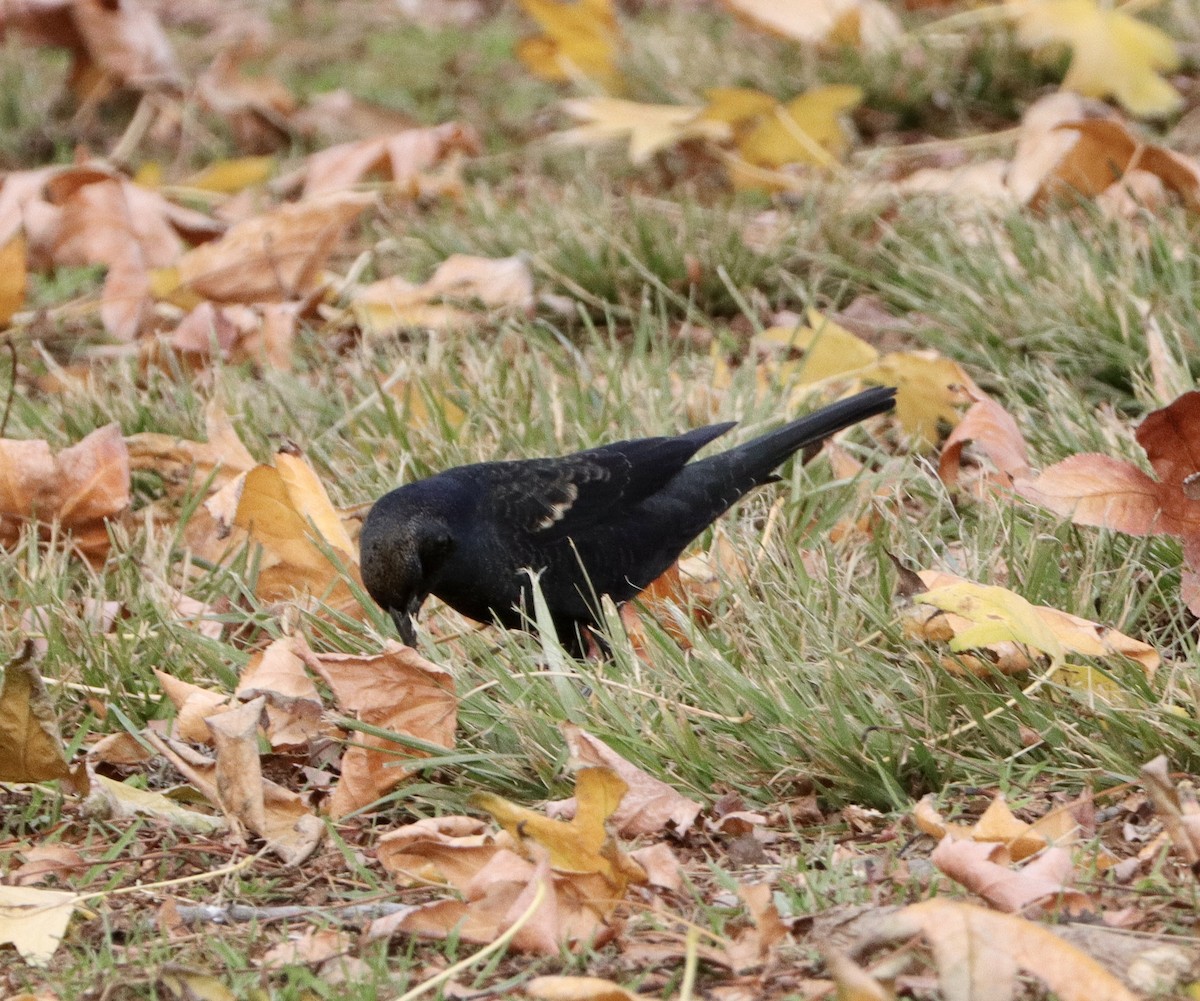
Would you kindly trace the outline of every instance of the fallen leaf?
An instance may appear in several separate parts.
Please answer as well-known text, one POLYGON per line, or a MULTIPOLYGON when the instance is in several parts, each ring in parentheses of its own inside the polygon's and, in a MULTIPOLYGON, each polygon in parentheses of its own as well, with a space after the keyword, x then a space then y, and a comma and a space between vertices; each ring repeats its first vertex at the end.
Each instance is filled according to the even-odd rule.
POLYGON ((523 987, 523 991, 528 997, 542 1001, 636 1001, 640 997, 627 991, 614 982, 596 977, 572 976, 538 976, 527 982, 523 987))
POLYGON ((211 492, 219 489, 240 474, 247 472, 257 464, 241 440, 232 422, 215 399, 205 407, 205 425, 207 441, 199 442, 159 433, 145 432, 127 436, 125 441, 132 470, 155 473, 163 479, 172 495, 177 498, 194 492, 203 485, 211 492))
POLYGON ((313 292, 320 283, 322 269, 348 226, 376 199, 370 194, 343 191, 284 205, 233 226, 221 238, 188 251, 175 263, 173 275, 177 289, 220 303, 230 302, 257 303, 294 299, 313 292))
POLYGON ((1156 813, 1163 825, 1172 843, 1195 872, 1200 865, 1200 809, 1194 785, 1189 781, 1180 782, 1177 786, 1171 779, 1166 756, 1160 755, 1142 767, 1140 777, 1156 813))
POLYGON ((23 235, 16 233, 0 245, 0 329, 8 326, 14 314, 24 305, 27 285, 26 241, 23 235))
MULTIPOLYGON (((295 647, 300 657, 329 684, 339 708, 365 723, 447 749, 454 747, 457 722, 457 704, 453 676, 446 670, 426 660, 409 647, 389 641, 379 655, 363 656, 344 654, 315 653, 306 647, 295 647)), ((412 774, 413 768, 404 763, 427 756, 423 751, 374 734, 356 733, 341 760, 341 777, 328 806, 334 818, 362 809, 379 799, 412 774)))
POLYGON ((1073 872, 1071 854, 1067 849, 1056 847, 1046 848, 1022 868, 1012 868, 1002 845, 946 837, 938 845, 930 857, 933 864, 952 879, 984 899, 991 906, 1005 913, 1029 913, 1031 909, 1046 907, 1076 911, 1091 910, 1090 902, 1085 895, 1067 886, 1073 872))
POLYGON ((67 760, 52 702, 49 698, 35 664, 32 644, 27 642, 24 651, 6 665, 0 693, 0 781, 25 783, 64 779, 75 791, 86 793, 89 781, 83 768, 73 769, 67 760))
POLYGON ((405 129, 392 135, 336 145, 317 152, 309 158, 305 169, 302 197, 306 199, 342 192, 378 177, 390 184, 392 191, 407 199, 454 193, 461 184, 458 176, 462 157, 482 153, 481 139, 470 126, 449 122, 433 127, 405 129))
POLYGON ((878 0, 723 0, 726 7, 755 25, 783 38, 808 44, 851 45, 873 52, 885 49, 897 40, 902 33, 901 21, 892 10, 878 0))
POLYGON ((1164 116, 1181 106, 1182 97, 1158 74, 1175 69, 1181 61, 1174 41, 1159 29, 1137 20, 1123 10, 1101 8, 1095 0, 1007 0, 1022 43, 1035 48, 1051 45, 1068 45, 1072 52, 1071 64, 1061 86, 1086 96, 1101 97, 1113 96, 1135 116, 1164 116))
POLYGON ((537 22, 543 34, 520 40, 516 52, 517 56, 534 75, 553 82, 577 82, 581 79, 594 80, 610 92, 618 90, 621 82, 615 63, 622 38, 610 0, 518 0, 522 9, 537 22))
POLYGON ((48 443, 42 440, 22 441, 0 438, 0 545, 11 546, 17 542, 22 524, 35 522, 45 537, 51 523, 58 522, 71 539, 73 546, 88 559, 101 558, 110 548, 106 522, 121 515, 130 505, 130 466, 128 453, 117 424, 109 424, 94 431, 78 443, 53 456, 48 443))
POLYGON ((12 944, 24 960, 32 966, 45 967, 49 964, 61 941, 79 901, 77 894, 35 888, 0 885, 0 943, 12 944))
POLYGON ((946 1001, 970 1001, 984 998, 1001 1001, 1015 996, 1018 971, 1023 971, 1043 982, 1061 1001, 1136 1001, 1136 996, 1098 962, 1062 939, 1049 929, 1019 917, 997 913, 969 904, 936 898, 906 907, 885 919, 871 939, 872 943, 902 941, 921 934, 930 942, 946 1001))
POLYGON ((570 145, 597 145, 620 139, 628 139, 628 153, 631 164, 641 165, 649 161, 654 154, 690 139, 707 139, 720 142, 730 136, 729 125, 704 116, 704 106, 658 105, 646 104, 610 97, 592 97, 562 101, 562 107, 566 112, 585 124, 555 134, 556 141, 570 145))
POLYGON ((860 88, 848 85, 829 85, 811 89, 783 104, 779 104, 754 119, 750 128, 736 137, 735 143, 741 157, 752 166, 773 169, 792 164, 833 165, 849 151, 853 136, 843 116, 861 103, 864 95, 860 88))
MULTIPOLYGON (((638 768, 600 740, 573 724, 563 724, 561 729, 571 754, 571 765, 575 770, 598 765, 610 769, 628 786, 619 806, 608 820, 615 832, 627 837, 663 833, 668 830, 677 835, 683 835, 690 829, 701 809, 699 804, 683 796, 667 784, 638 768)), ((548 805, 548 812, 573 816, 578 806, 573 798, 548 805)))

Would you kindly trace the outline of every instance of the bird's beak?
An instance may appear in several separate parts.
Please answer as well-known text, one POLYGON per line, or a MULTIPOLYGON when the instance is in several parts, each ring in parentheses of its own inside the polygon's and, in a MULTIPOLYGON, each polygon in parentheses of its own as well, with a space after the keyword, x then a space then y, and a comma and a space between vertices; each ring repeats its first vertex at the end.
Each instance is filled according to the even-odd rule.
POLYGON ((390 608, 389 611, 402 641, 407 646, 415 648, 417 635, 415 622, 415 618, 423 601, 423 596, 413 596, 402 609, 390 608))

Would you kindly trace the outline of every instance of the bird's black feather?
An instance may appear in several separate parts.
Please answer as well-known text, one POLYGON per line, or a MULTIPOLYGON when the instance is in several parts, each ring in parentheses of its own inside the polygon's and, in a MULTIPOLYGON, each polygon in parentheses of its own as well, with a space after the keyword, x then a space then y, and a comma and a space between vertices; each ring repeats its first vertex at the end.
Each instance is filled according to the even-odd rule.
POLYGON ((532 594, 528 569, 540 573, 540 585, 561 640, 578 653, 580 628, 597 623, 597 596, 608 596, 618 603, 631 598, 669 567, 691 540, 747 492, 777 478, 774 470, 791 455, 850 425, 893 408, 895 389, 878 387, 831 405, 726 451, 689 463, 698 450, 730 429, 732 424, 711 425, 676 436, 622 441, 557 458, 489 462, 459 467, 393 490, 374 505, 364 524, 360 543, 362 576, 369 593, 395 617, 407 641, 413 636, 410 618, 431 593, 471 618, 522 627, 532 594))

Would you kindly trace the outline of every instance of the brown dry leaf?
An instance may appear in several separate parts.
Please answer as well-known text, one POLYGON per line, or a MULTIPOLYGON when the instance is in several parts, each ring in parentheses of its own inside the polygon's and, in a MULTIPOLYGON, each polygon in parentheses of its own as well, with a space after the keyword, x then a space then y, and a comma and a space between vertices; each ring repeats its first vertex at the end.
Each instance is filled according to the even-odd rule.
MULTIPOLYGON (((297 654, 330 685, 339 708, 365 723, 448 749, 454 747, 458 705, 451 673, 426 660, 411 648, 389 641, 380 655, 368 656, 345 654, 318 654, 297 646, 297 654)), ((413 773, 402 762, 426 756, 424 752, 376 735, 356 733, 341 762, 341 778, 328 805, 331 815, 337 818, 370 805, 413 773)))
POLYGON ((235 304, 220 306, 204 301, 188 312, 172 332, 160 336, 146 348, 146 357, 157 362, 163 345, 167 345, 199 371, 217 358, 227 362, 238 363, 249 360, 262 367, 290 371, 293 359, 293 347, 300 314, 310 307, 309 301, 265 303, 252 306, 235 304))
POLYGON ((320 151, 309 158, 305 172, 302 197, 306 199, 338 192, 376 180, 387 182, 402 198, 411 199, 457 193, 461 188, 460 170, 463 159, 483 152, 480 138, 473 128, 453 121, 432 127, 405 129, 393 135, 337 145, 320 151))
POLYGON ((86 870, 90 866, 77 849, 68 845, 58 844, 34 845, 21 853, 25 859, 19 866, 11 870, 7 878, 14 885, 22 886, 43 882, 51 876, 61 882, 69 878, 72 874, 86 870))
POLYGON ((204 720, 232 704, 229 695, 186 682, 160 670, 154 672, 164 692, 174 705, 177 713, 172 733, 180 739, 197 744, 211 743, 211 732, 204 720))
POLYGON ((234 225, 221 238, 188 251, 175 264, 172 276, 176 290, 221 303, 260 303, 291 300, 313 293, 322 282, 322 271, 348 226, 376 199, 371 194, 344 191, 284 205, 234 225))
POLYGON ((1169 774, 1167 757, 1160 755, 1142 767, 1141 778, 1149 798, 1171 841, 1194 871, 1200 866, 1200 806, 1193 783, 1187 780, 1174 785, 1169 774))
MULTIPOLYGON (((563 724, 561 729, 571 754, 570 766, 575 770, 597 765, 609 768, 625 782, 628 788, 609 821, 613 830, 626 837, 663 833, 668 830, 680 836, 690 829, 701 809, 699 804, 681 795, 668 785, 645 772, 621 756, 600 740, 573 724, 563 724)), ((552 816, 575 816, 577 805, 573 798, 548 805, 547 812, 552 816)))
POLYGON ((350 304, 356 320, 364 329, 377 336, 393 334, 403 329, 424 328, 446 330, 478 325, 490 317, 457 307, 454 303, 469 305, 476 300, 492 313, 500 312, 529 311, 534 305, 533 279, 528 266, 520 257, 494 259, 465 255, 454 255, 441 263, 428 281, 418 286, 396 276, 362 286, 351 295, 350 304))
POLYGON ((773 900, 770 883, 760 883, 755 885, 739 884, 738 893, 750 914, 753 924, 722 945, 725 956, 725 965, 736 973, 756 968, 768 964, 781 943, 787 937, 788 929, 781 919, 773 900))
POLYGON ((401 886, 441 881, 461 890, 499 849, 514 847, 511 839, 504 833, 497 834, 481 819, 463 816, 445 816, 423 819, 385 834, 379 839, 376 854, 384 869, 394 876, 401 886))
POLYGON ((206 484, 209 492, 216 491, 238 476, 254 468, 256 462, 242 442, 231 420, 217 401, 213 399, 205 408, 206 442, 191 441, 166 434, 143 432, 125 438, 132 470, 157 473, 163 479, 171 496, 177 498, 195 491, 206 484))
POLYGON ((1062 1001, 1136 1001, 1136 996, 1098 962, 1053 933, 1050 929, 1016 916, 999 914, 974 905, 936 898, 907 907, 884 920, 871 942, 903 941, 922 934, 932 945, 945 1001, 968 1001, 983 998, 999 1001, 1015 997, 1019 970, 1040 980, 1062 1001))
MULTIPOLYGON (((263 55, 262 47, 251 34, 246 34, 238 42, 223 49, 195 82, 195 95, 201 106, 223 118, 231 131, 238 149, 244 152, 262 154, 285 148, 292 137, 288 120, 296 110, 298 102, 286 85, 271 76, 242 74, 243 64, 263 55)), ((176 142, 179 125, 165 121, 162 127, 176 142)), ((221 20, 222 25, 228 24, 229 12, 225 11, 221 20)))
MULTIPOLYGON (((990 397, 979 394, 958 424, 946 439, 940 454, 938 472, 943 482, 950 486, 958 486, 962 471, 964 450, 969 443, 973 446, 972 450, 986 458, 1002 483, 1009 488, 1016 479, 1027 477, 1031 472, 1026 443, 1012 416, 990 397)), ((976 480, 976 485, 981 489, 993 480, 985 475, 976 480)))
POLYGON ((259 961, 259 967, 269 970, 279 970, 291 965, 318 965, 336 957, 347 955, 353 950, 354 938, 349 933, 335 929, 308 926, 298 933, 292 932, 287 940, 267 950, 259 961))
POLYGON ((821 951, 827 969, 837 987, 837 1001, 895 1001, 895 992, 881 984, 866 970, 853 961, 849 956, 835 949, 826 948, 821 951))
POLYGON ((23 523, 37 523, 43 536, 48 535, 50 523, 59 522, 77 550, 91 560, 105 555, 110 545, 105 522, 122 514, 130 505, 130 460, 118 424, 110 424, 94 431, 78 443, 53 456, 47 441, 20 441, 0 438, 0 545, 11 546, 17 541, 23 523))
POLYGON ((1090 903, 1085 894, 1067 888, 1073 869, 1070 851, 1064 848, 1054 847, 1046 848, 1029 863, 1018 869, 1011 868, 1003 845, 945 837, 930 856, 934 865, 957 882, 985 900, 994 908, 1007 913, 1025 913, 1034 908, 1065 908, 1072 911, 1089 909, 1090 903))
POLYGON ((207 798, 221 809, 235 833, 248 830, 264 840, 276 855, 289 865, 299 864, 315 850, 324 832, 324 825, 303 803, 299 795, 263 778, 256 736, 266 699, 259 698, 243 705, 208 717, 206 721, 216 749, 216 758, 214 762, 173 742, 169 744, 149 738, 196 787, 207 798))
POLYGON ((871 51, 885 50, 900 37, 903 30, 899 19, 894 12, 879 0, 723 0, 726 7, 755 25, 781 37, 794 41, 811 44, 852 45, 871 51))
POLYGON ((357 575, 356 548, 315 472, 300 455, 291 451, 278 452, 275 466, 259 465, 233 480, 207 499, 203 507, 206 518, 194 517, 197 527, 193 544, 207 551, 211 549, 215 558, 233 548, 226 538, 235 526, 264 550, 255 594, 267 602, 295 600, 306 594, 348 614, 361 614, 361 607, 333 561, 325 553, 330 550, 350 575, 357 575))
POLYGON ((0 37, 8 29, 16 29, 34 44, 65 48, 72 52, 71 87, 79 101, 98 101, 116 86, 129 86, 141 89, 180 86, 183 76, 172 47, 153 10, 137 0, 126 0, 116 5, 100 0, 8 0, 0 10, 0 37))
POLYGON ((523 986, 523 993, 537 1001, 637 1001, 640 996, 631 993, 612 981, 595 977, 573 976, 540 976, 534 978, 523 986))
POLYGON ((1112 629, 1057 609, 1032 605, 1008 589, 977 584, 945 572, 926 570, 917 574, 928 590, 914 597, 918 605, 933 605, 940 612, 916 609, 908 616, 905 627, 909 634, 936 641, 949 641, 952 652, 985 648, 993 659, 985 660, 969 657, 942 661, 949 671, 967 667, 985 674, 992 670, 1016 674, 1036 666, 1030 651, 1039 652, 1060 665, 1068 652, 1089 657, 1120 656, 1136 662, 1151 677, 1162 660, 1154 648, 1112 629))
POLYGON ((914 807, 914 819, 919 829, 925 833, 940 840, 948 836, 958 840, 965 840, 1003 845, 1009 859, 1019 862, 1042 851, 1050 845, 1065 845, 1074 843, 1079 839, 1080 826, 1072 811, 1079 803, 1068 804, 1051 811, 1033 824, 1020 820, 1011 812, 1003 795, 997 795, 976 823, 969 828, 945 821, 934 808, 934 794, 928 794, 914 807))
POLYGON ((37 782, 62 779, 75 792, 86 794, 88 787, 87 771, 81 767, 72 768, 67 760, 54 709, 35 665, 33 646, 27 641, 22 653, 6 665, 0 695, 0 782, 37 782))
POLYGON ((267 736, 272 748, 301 746, 323 734, 332 734, 334 728, 325 726, 322 721, 322 704, 316 687, 305 670, 305 661, 298 651, 304 647, 303 642, 293 637, 285 637, 273 641, 267 648, 252 655, 239 681, 235 694, 243 700, 260 696, 266 699, 267 736))

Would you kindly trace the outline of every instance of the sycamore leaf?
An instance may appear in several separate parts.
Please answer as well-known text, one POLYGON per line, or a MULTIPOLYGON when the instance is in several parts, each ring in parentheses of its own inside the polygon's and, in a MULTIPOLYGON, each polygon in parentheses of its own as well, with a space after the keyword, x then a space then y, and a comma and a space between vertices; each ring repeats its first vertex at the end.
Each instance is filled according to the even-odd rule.
POLYGON ((1019 40, 1032 48, 1062 43, 1070 47, 1073 57, 1062 87, 1092 97, 1114 96, 1130 113, 1141 116, 1162 116, 1177 110, 1183 98, 1158 74, 1175 69, 1180 61, 1176 45, 1166 34, 1118 9, 1101 9, 1095 0, 1008 0, 1017 23, 1019 40))
POLYGON ((576 145, 592 145, 629 137, 629 160, 636 165, 644 164, 656 153, 688 139, 704 138, 717 141, 728 138, 729 128, 725 123, 706 117, 704 106, 652 105, 608 97, 594 97, 563 101, 562 106, 567 113, 586 124, 556 134, 558 142, 576 145))
POLYGON ((517 47, 517 56, 534 75, 553 82, 577 82, 580 78, 591 79, 611 92, 619 89, 620 78, 614 62, 622 40, 610 0, 519 0, 521 8, 537 22, 544 34, 522 40, 517 47))

